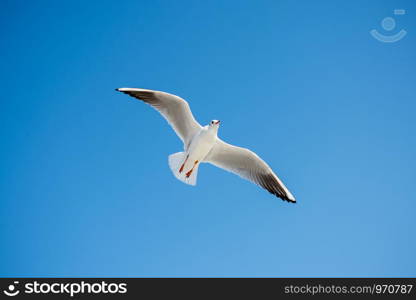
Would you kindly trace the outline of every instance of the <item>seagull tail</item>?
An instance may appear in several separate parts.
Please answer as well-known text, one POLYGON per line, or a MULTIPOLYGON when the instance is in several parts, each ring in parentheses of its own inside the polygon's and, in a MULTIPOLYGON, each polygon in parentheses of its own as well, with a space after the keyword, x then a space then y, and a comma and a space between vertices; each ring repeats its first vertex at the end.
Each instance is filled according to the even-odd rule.
POLYGON ((191 185, 196 185, 197 180, 197 176, 199 164, 196 164, 191 172, 183 170, 183 166, 186 158, 186 154, 183 152, 176 152, 178 153, 171 154, 168 158, 169 166, 173 173, 176 178, 185 183, 191 185))

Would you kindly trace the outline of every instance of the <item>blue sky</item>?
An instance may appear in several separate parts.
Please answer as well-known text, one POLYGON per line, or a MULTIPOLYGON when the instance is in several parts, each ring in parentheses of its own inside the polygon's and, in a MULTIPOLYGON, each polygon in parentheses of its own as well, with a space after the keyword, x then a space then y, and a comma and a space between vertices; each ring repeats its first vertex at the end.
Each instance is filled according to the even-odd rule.
POLYGON ((0 51, 2 92, 0 115, 0 275, 5 276, 326 276, 416 276, 415 210, 416 146, 415 138, 416 52, 416 5, 414 1, 62 1, 18 1, 1 1, 0 18, 1 44, 0 51), (299 201, 294 205, 281 201, 260 188, 233 175, 209 165, 200 166, 197 188, 188 186, 173 178, 167 163, 167 155, 181 150, 182 144, 163 119, 146 105, 113 90, 125 86, 157 89, 177 94, 188 100, 197 119, 204 125, 212 119, 221 119, 220 137, 231 143, 254 150, 271 165, 299 201), (387 16, 394 17, 397 25, 392 34, 404 28, 409 34, 396 43, 381 43, 368 34, 372 28, 389 35, 379 24, 387 16), (393 9, 406 9, 406 15, 394 16, 393 9))

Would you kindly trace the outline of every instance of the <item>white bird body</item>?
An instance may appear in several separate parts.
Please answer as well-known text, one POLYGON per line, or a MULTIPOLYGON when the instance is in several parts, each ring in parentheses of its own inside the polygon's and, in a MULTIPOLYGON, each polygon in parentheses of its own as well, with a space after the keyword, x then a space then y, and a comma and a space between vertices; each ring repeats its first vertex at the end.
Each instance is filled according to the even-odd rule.
POLYGON ((212 127, 204 126, 193 138, 190 145, 188 151, 187 149, 187 153, 190 159, 195 160, 203 161, 208 153, 210 152, 216 141, 217 137, 217 132, 216 128, 212 127))
MULTIPOLYGON (((187 152, 189 164, 190 164, 194 161, 202 162, 213 147, 216 141, 217 137, 217 130, 213 127, 204 126, 193 138, 187 152)), ((184 169, 188 169, 186 163, 184 169)))
POLYGON ((116 90, 127 94, 149 104, 161 113, 164 118, 168 121, 184 144, 184 152, 175 153, 170 155, 168 161, 171 169, 176 178, 190 185, 196 185, 198 170, 200 164, 204 162, 210 163, 218 167, 234 173, 245 179, 249 180, 259 185, 281 199, 294 203, 297 201, 269 166, 256 154, 248 149, 231 145, 221 140, 217 135, 220 121, 212 120, 208 126, 202 126, 197 122, 193 116, 188 103, 178 96, 163 92, 143 89, 131 88, 121 88, 116 90))
POLYGON ((191 138, 189 146, 182 152, 176 153, 170 156, 170 162, 169 164, 175 176, 182 181, 191 185, 196 185, 196 181, 199 164, 203 162, 216 143, 218 127, 216 126, 204 126, 191 138), (179 160, 172 163, 171 159, 175 159, 179 160))

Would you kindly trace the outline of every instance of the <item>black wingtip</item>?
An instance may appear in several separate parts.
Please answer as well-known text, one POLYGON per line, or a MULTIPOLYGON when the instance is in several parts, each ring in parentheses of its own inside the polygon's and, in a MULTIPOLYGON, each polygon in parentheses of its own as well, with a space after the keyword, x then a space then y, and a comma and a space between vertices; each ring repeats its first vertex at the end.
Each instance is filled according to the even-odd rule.
POLYGON ((296 204, 297 203, 296 199, 292 197, 288 197, 286 194, 283 199, 290 203, 296 204))
POLYGON ((289 198, 287 195, 284 195, 272 192, 272 194, 273 194, 277 197, 284 201, 286 201, 286 202, 295 204, 297 203, 296 199, 289 198))
POLYGON ((117 91, 120 91, 120 89, 118 88, 114 89, 117 91))
POLYGON ((276 196, 283 200, 289 203, 297 204, 296 203, 298 202, 295 200, 293 200, 287 197, 276 196))

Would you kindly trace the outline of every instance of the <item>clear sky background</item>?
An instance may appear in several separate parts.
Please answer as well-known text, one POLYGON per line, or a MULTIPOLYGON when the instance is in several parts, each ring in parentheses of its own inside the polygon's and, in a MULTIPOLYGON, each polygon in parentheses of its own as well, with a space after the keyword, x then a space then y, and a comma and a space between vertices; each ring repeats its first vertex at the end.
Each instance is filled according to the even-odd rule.
POLYGON ((0 80, 2 88, 0 114, 0 276, 384 276, 416 276, 416 198, 414 193, 416 176, 415 104, 416 86, 416 1, 75 1, 39 1, 7 0, 0 3, 0 80), (162 90, 176 94, 188 100, 197 119, 204 125, 212 119, 221 119, 220 137, 231 143, 252 149, 271 165, 299 201, 296 205, 284 202, 251 183, 210 165, 200 166, 197 187, 187 186, 173 177, 167 163, 167 155, 182 150, 181 142, 163 119, 148 106, 113 90, 125 86, 162 90), (381 43, 368 34, 372 28, 384 34, 393 34, 404 28, 408 33, 404 39, 393 44, 381 43), (394 16, 397 27, 389 33, 380 26, 381 19, 394 16), (395 16, 392 11, 397 8, 406 9, 406 15, 395 16))

